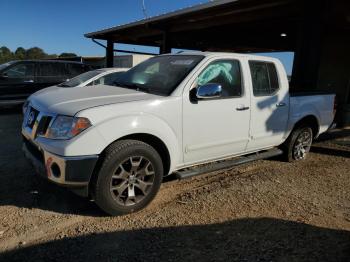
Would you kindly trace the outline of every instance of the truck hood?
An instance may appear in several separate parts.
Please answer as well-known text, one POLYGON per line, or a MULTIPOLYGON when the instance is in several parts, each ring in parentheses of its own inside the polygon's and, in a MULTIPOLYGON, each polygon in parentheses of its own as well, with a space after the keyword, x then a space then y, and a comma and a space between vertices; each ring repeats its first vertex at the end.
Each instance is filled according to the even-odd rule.
POLYGON ((80 111, 88 108, 110 104, 120 103, 159 98, 159 96, 121 87, 102 85, 96 85, 96 86, 68 88, 53 86, 39 91, 30 96, 29 100, 38 110, 50 113, 54 113, 73 116, 80 111))

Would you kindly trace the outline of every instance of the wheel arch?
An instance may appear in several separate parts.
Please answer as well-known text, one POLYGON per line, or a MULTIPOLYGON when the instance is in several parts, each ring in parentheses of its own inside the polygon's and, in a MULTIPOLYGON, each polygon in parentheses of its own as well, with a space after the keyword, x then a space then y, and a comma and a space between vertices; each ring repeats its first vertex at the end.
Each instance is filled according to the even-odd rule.
POLYGON ((166 176, 169 172, 171 164, 171 159, 169 150, 166 145, 161 139, 154 135, 146 133, 134 133, 136 134, 132 134, 124 136, 116 140, 117 141, 130 139, 131 140, 135 140, 143 142, 151 146, 157 151, 161 158, 164 166, 164 175, 166 176))
POLYGON ((291 132, 290 134, 297 128, 301 127, 306 126, 311 128, 313 133, 313 138, 317 138, 319 134, 320 129, 320 125, 318 120, 316 116, 314 115, 306 115, 296 122, 291 130, 291 132))
POLYGON ((162 139, 156 136, 148 133, 133 133, 135 134, 130 134, 119 138, 112 142, 102 151, 96 164, 89 183, 88 190, 88 195, 95 197, 90 194, 95 191, 91 188, 93 187, 98 176, 98 170, 100 169, 104 159, 105 159, 106 152, 110 146, 114 143, 118 141, 127 140, 134 140, 143 142, 153 147, 159 154, 162 160, 164 167, 164 176, 168 176, 171 166, 171 156, 168 148, 162 139))

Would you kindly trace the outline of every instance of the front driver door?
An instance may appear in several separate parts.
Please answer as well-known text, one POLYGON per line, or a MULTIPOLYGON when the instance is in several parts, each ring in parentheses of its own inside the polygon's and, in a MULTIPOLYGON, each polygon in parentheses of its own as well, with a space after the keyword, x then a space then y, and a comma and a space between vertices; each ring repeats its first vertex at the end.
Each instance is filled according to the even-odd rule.
POLYGON ((200 86, 209 83, 221 84, 222 88, 222 96, 217 99, 194 101, 191 97, 190 92, 185 92, 183 106, 183 140, 184 162, 188 164, 217 159, 241 153, 245 151, 247 146, 248 138, 250 115, 249 94, 244 91, 244 86, 240 61, 232 59, 215 60, 207 64, 196 80, 197 86, 200 86))
POLYGON ((21 62, 14 65, 3 71, 1 80, 0 85, 1 83, 1 100, 23 100, 27 98, 31 94, 33 90, 33 86, 35 85, 35 74, 34 76, 35 68, 35 64, 30 62, 21 62))

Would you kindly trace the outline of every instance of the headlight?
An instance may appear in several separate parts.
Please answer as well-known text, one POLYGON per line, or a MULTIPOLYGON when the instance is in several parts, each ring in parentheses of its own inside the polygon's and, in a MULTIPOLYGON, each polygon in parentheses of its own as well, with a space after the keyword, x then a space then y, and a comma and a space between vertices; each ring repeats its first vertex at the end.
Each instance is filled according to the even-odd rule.
POLYGON ((77 135, 83 131, 91 126, 91 125, 90 121, 86 118, 80 117, 58 116, 49 128, 46 136, 47 138, 56 139, 69 139, 77 135))

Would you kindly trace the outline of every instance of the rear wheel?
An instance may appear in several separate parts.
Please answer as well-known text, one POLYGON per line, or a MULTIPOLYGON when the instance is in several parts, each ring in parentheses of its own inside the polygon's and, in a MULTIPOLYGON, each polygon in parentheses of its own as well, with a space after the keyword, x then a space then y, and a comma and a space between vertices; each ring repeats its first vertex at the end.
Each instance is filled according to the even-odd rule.
POLYGON ((286 158, 288 162, 299 161, 305 159, 310 150, 312 143, 313 137, 313 133, 311 128, 309 127, 300 127, 293 130, 290 136, 287 140, 284 145, 286 158))
POLYGON ((163 176, 163 166, 162 161, 157 151, 149 145, 139 141, 131 140, 118 141, 110 146, 106 151, 106 155, 99 172, 96 181, 94 193, 96 202, 99 207, 109 214, 114 215, 121 215, 131 213, 139 210, 147 206, 154 198, 160 187, 163 176))

